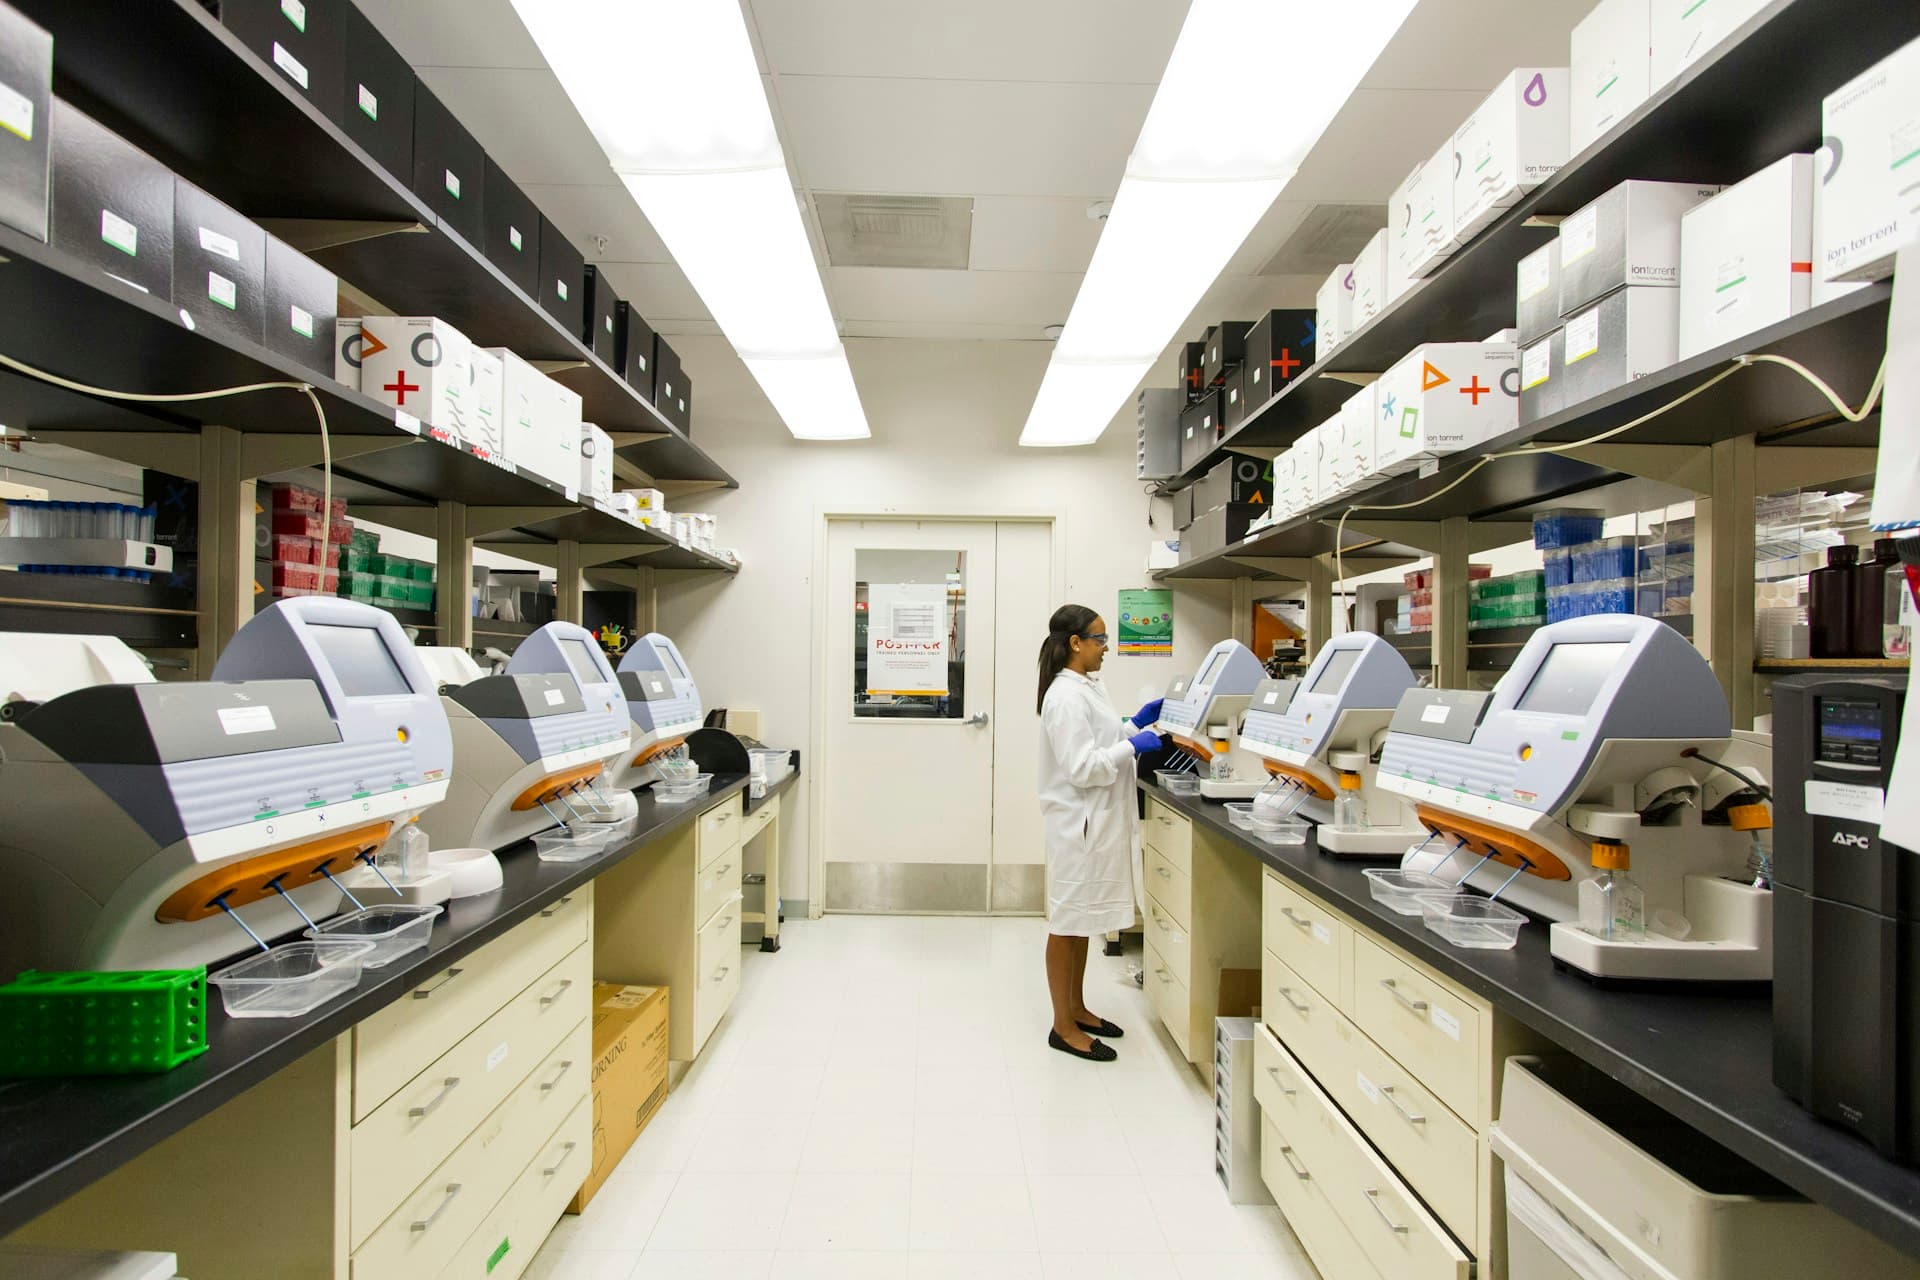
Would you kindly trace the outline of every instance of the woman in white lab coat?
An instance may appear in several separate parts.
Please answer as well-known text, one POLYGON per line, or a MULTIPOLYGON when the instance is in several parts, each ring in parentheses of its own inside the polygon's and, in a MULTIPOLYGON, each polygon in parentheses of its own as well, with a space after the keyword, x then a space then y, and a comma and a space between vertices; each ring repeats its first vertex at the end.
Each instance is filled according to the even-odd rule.
POLYGON ((1134 784, 1136 756, 1161 748, 1161 739, 1149 729, 1159 718, 1160 700, 1148 703, 1128 722, 1119 716, 1097 678, 1109 644, 1104 620, 1085 606, 1065 605, 1054 612, 1039 657, 1039 710, 1042 728, 1039 767, 1039 796, 1043 816, 1048 874, 1049 935, 1046 948, 1046 969, 1053 1010, 1049 1047, 1091 1061, 1113 1061, 1117 1052, 1094 1036, 1119 1037, 1123 1030, 1085 1008, 1083 986, 1090 937, 1130 927, 1135 921, 1140 873, 1140 836, 1134 784))

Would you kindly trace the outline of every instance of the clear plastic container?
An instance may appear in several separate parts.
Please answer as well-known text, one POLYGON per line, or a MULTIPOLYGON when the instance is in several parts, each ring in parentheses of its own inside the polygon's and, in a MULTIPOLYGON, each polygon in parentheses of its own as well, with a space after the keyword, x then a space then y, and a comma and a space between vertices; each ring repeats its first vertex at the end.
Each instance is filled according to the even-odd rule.
POLYGON ((1288 818, 1273 819, 1257 814, 1252 815, 1252 831, 1260 840, 1271 845, 1303 845, 1311 825, 1303 820, 1288 818))
POLYGON ((605 827, 581 825, 542 832, 533 837, 540 860, 558 862, 578 862, 596 856, 604 850, 612 836, 611 830, 605 827))
POLYGON ((292 1017, 302 1015, 355 987, 360 977, 365 957, 376 948, 373 942, 353 939, 322 939, 287 943, 250 956, 207 978, 207 982, 221 990, 226 1013, 231 1017, 292 1017))
POLYGON ((348 939, 373 943, 373 949, 361 961, 363 968, 378 968, 427 945, 433 923, 443 913, 440 906, 391 903, 371 906, 330 918, 305 931, 305 936, 315 940, 348 939))
POLYGON ((1175 795, 1190 795, 1197 794, 1199 790, 1199 778, 1192 773, 1187 771, 1161 769, 1155 771, 1156 780, 1161 789, 1175 795))
POLYGON ((1363 873, 1368 881, 1372 898, 1386 908, 1399 914, 1413 916, 1422 915, 1422 905, 1419 899, 1422 895, 1441 895, 1453 892, 1452 882, 1426 872, 1397 869, 1367 868, 1363 873))
POLYGON ((657 804, 677 804, 686 803, 706 794, 710 788, 713 774, 700 773, 688 780, 671 781, 664 778, 652 788, 652 793, 657 804))
POLYGON ((1252 829, 1253 825, 1252 814, 1254 807, 1253 802, 1232 802, 1225 805, 1229 820, 1232 826, 1244 829, 1252 829))
POLYGON ((1426 928, 1438 934, 1451 945, 1466 949, 1512 949, 1516 944, 1519 931, 1527 919, 1523 914, 1493 900, 1462 892, 1423 895, 1419 901, 1426 928))

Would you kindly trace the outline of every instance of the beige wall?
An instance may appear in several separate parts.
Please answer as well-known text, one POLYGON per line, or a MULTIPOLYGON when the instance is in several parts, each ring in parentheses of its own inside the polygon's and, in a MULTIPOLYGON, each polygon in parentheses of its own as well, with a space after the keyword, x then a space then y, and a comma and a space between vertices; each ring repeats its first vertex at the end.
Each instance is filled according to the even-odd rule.
MULTIPOLYGON (((790 438, 722 339, 685 336, 673 340, 696 383, 695 438, 738 478, 740 489, 693 496, 679 505, 717 514, 720 545, 736 547, 745 565, 733 579, 706 575, 675 582, 660 574, 659 623, 693 663, 706 705, 760 708, 768 744, 810 748, 812 684, 818 664, 812 647, 814 542, 824 512, 1057 513, 1063 520, 1066 580, 1058 598, 1088 604, 1112 620, 1118 589, 1153 585, 1144 568, 1148 540, 1171 537, 1165 503, 1155 504, 1155 527, 1148 524, 1149 502, 1134 475, 1136 444, 1131 408, 1118 417, 1096 446, 1066 450, 1020 449, 1016 441, 1051 349, 1046 343, 852 339, 846 344, 874 436, 865 442, 805 443, 790 438)), ((1231 630, 1225 588, 1208 585, 1176 592, 1176 655, 1174 659, 1111 658, 1105 681, 1123 712, 1131 711, 1145 691, 1157 692, 1231 630)), ((808 800, 804 783, 784 802, 783 897, 808 900, 808 800)), ((1031 683, 1033 653, 1000 654, 1002 678, 1031 683)), ((1046 621, 1038 617, 1031 628, 1036 653, 1046 621)), ((802 757, 809 773, 831 763, 802 757)))

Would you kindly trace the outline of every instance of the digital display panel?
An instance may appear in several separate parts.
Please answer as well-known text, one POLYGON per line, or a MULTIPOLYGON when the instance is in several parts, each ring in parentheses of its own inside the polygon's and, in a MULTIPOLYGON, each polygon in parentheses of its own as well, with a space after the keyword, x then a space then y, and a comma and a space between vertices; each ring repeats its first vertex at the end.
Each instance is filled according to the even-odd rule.
POLYGON ((1563 643, 1552 646, 1517 705, 1516 710, 1574 717, 1586 715, 1602 685, 1630 646, 1628 642, 1602 642, 1598 643, 1563 643))
POLYGON ((307 627, 347 697, 406 695, 413 692, 391 652, 377 630, 369 627, 308 623, 307 627))

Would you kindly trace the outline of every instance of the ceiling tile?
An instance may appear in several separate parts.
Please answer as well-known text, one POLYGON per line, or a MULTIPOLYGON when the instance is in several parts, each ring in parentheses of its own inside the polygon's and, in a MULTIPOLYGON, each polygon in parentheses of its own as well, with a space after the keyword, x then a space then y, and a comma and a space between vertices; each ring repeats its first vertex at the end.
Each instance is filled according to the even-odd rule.
POLYGON ((940 323, 1028 325, 1028 336, 1039 337, 1045 325, 1064 322, 1080 283, 1078 273, 969 272, 883 268, 830 268, 827 285, 841 319, 940 323))
POLYGON ((967 0, 963 3, 896 0, 748 0, 768 65, 778 74, 1021 81, 1158 84, 1185 16, 1186 0, 967 0))
POLYGON ((529 184, 522 188, 554 224, 592 261, 614 261, 644 263, 671 263, 671 256, 625 186, 590 186, 529 184), (608 237, 604 250, 596 246, 596 236, 608 237))
POLYGON ((356 0, 390 42, 415 66, 545 68, 545 61, 508 0, 356 0))
POLYGON ((1089 263, 1103 224, 1087 217, 1088 199, 990 196, 974 201, 971 266, 976 270, 1013 271, 1083 272, 1089 263))
POLYGON ((618 184, 603 153, 553 74, 548 70, 422 67, 420 77, 517 184, 592 183, 618 184))
POLYGON ((1482 97, 1514 66, 1568 66, 1571 28, 1593 7, 1593 0, 1474 0, 1470 6, 1444 0, 1426 0, 1418 5, 1361 82, 1365 88, 1446 89, 1478 92, 1482 97))
POLYGON ((1069 85, 781 77, 776 84, 791 164, 799 184, 824 190, 923 194, 1111 197, 1152 97, 1151 85, 1069 85))

